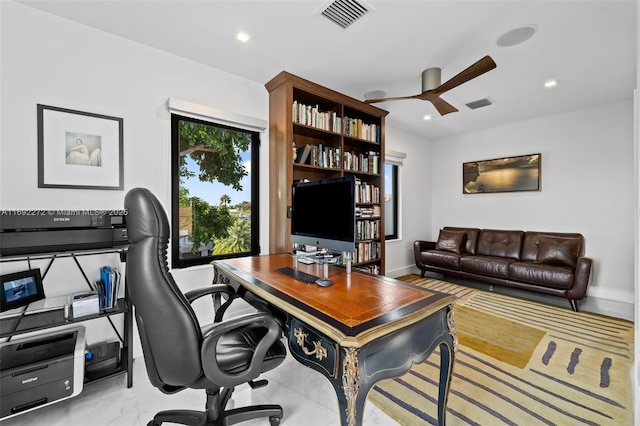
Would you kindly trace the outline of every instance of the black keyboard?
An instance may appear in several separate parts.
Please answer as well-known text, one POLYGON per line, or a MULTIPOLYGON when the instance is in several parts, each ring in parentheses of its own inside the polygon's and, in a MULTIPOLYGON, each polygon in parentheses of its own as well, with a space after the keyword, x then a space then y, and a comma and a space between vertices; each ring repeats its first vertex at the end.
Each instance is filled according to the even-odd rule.
POLYGON ((310 284, 315 283, 318 279, 318 277, 290 267, 281 267, 283 268, 276 269, 276 271, 283 274, 300 281, 310 284))

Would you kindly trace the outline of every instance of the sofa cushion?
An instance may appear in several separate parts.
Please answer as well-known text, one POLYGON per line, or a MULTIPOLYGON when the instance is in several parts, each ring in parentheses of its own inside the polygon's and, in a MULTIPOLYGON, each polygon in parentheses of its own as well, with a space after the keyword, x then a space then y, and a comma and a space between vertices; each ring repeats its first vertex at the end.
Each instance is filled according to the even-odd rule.
POLYGON ((492 256, 515 259, 520 259, 520 254, 524 232, 520 231, 498 230, 484 229, 480 231, 477 250, 478 255, 492 256))
POLYGON ((439 250, 428 250, 420 253, 421 261, 422 259, 423 264, 435 267, 450 269, 455 270, 459 270, 460 254, 457 253, 439 250))
POLYGON ((584 238, 581 234, 577 233, 542 232, 536 231, 526 231, 523 240, 523 245, 520 260, 536 261, 540 242, 539 239, 540 235, 545 235, 557 237, 563 237, 576 238, 580 240, 580 249, 579 256, 584 255, 584 238))
POLYGON ((536 262, 550 265, 576 267, 582 241, 576 237, 562 237, 540 234, 538 240, 538 250, 536 262))
POLYGON ((438 240, 435 248, 438 250, 450 251, 455 253, 460 254, 464 243, 466 239, 466 231, 457 231, 441 229, 439 235, 438 240))
POLYGON ((574 276, 573 269, 567 266, 558 266, 539 263, 528 261, 518 261, 510 264, 509 269, 509 280, 542 286, 550 288, 563 289, 568 289, 572 288, 574 276))
POLYGON ((465 242, 463 246, 462 253, 476 254, 476 250, 478 237, 480 229, 476 228, 449 227, 444 227, 443 230, 462 231, 466 233, 465 242))
POLYGON ((515 261, 514 259, 498 257, 477 255, 473 256, 465 255, 460 260, 460 270, 463 271, 480 275, 508 279, 509 264, 515 261))

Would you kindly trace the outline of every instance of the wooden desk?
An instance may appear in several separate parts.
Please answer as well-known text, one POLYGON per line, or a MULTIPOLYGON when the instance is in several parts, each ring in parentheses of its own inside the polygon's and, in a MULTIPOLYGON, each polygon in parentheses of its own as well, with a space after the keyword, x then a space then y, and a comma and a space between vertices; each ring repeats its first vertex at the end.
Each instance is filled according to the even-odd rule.
MULTIPOLYGON (((342 426, 361 426, 364 406, 368 392, 378 380, 404 375, 413 364, 423 362, 438 345, 441 352, 438 404, 438 424, 444 424, 447 399, 457 340, 452 308, 455 296, 418 288, 390 278, 356 273, 348 274, 341 268, 329 267, 329 278, 335 283, 328 287, 302 283, 275 270, 287 266, 292 267, 293 260, 289 254, 239 258, 214 262, 215 282, 231 284, 245 299, 256 307, 269 309, 282 318, 291 354, 301 363, 321 373, 331 381, 338 398, 342 426)), ((322 277, 321 266, 299 264, 299 270, 322 277)))

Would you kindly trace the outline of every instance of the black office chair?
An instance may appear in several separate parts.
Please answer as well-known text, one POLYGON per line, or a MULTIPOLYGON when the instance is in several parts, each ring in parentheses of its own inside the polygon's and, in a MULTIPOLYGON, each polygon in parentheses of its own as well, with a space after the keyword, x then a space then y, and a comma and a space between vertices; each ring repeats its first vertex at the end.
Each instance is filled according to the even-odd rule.
POLYGON ((235 386, 245 383, 265 385, 266 381, 253 382, 261 373, 273 369, 282 363, 287 351, 280 340, 281 328, 270 313, 259 312, 222 320, 222 315, 236 295, 232 287, 218 284, 183 294, 174 281, 167 264, 167 248, 169 236, 169 223, 163 206, 151 192, 141 187, 129 191, 125 196, 126 222, 130 244, 127 255, 126 288, 130 300, 133 305, 148 375, 152 384, 163 392, 170 394, 189 388, 206 390, 206 411, 180 410, 160 411, 147 425, 154 426, 167 422, 191 425, 228 425, 268 415, 271 425, 278 425, 283 415, 282 408, 277 405, 262 405, 224 410, 235 386), (206 294, 225 295, 225 304, 217 303, 216 321, 210 325, 201 327, 189 303, 206 294))

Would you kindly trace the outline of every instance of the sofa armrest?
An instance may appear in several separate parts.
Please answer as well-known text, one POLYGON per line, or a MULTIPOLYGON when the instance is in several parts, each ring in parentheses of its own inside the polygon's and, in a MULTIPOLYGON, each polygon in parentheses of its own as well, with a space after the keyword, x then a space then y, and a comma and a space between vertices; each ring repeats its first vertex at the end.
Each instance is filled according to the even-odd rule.
POLYGON ((580 300, 586 297, 588 286, 591 280, 592 259, 584 257, 579 257, 577 261, 576 267, 574 275, 574 280, 572 288, 568 291, 567 299, 580 300))
POLYGON ((421 252, 427 250, 431 250, 435 249, 436 244, 435 242, 420 240, 416 240, 414 243, 414 255, 416 266, 420 269, 424 271, 425 267, 421 259, 421 252))

